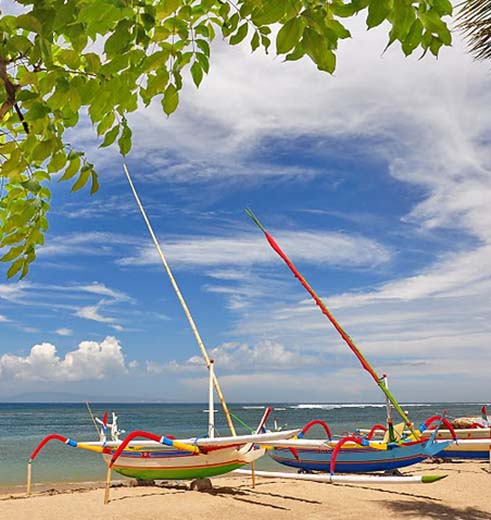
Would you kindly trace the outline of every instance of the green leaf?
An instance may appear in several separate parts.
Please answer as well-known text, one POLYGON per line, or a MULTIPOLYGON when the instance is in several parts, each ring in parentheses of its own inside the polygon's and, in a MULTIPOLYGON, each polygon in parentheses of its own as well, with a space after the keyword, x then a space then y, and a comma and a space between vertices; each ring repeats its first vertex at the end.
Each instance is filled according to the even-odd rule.
POLYGON ((197 45, 206 56, 209 57, 210 55, 210 47, 207 41, 202 39, 197 39, 196 42, 197 45))
POLYGON ((99 189, 98 177, 97 173, 93 170, 92 169, 91 174, 92 181, 90 193, 92 195, 96 193, 99 189))
POLYGON ((21 280, 27 276, 29 269, 29 262, 25 259, 23 264, 22 271, 20 277, 21 280))
POLYGON ((403 51, 406 56, 410 55, 420 44, 422 39, 423 30, 423 26, 419 18, 416 18, 411 27, 406 37, 402 43, 402 47, 403 51))
POLYGON ((81 189, 86 185, 91 174, 92 168, 88 166, 84 166, 81 171, 80 175, 76 182, 73 185, 71 189, 72 192, 75 192, 81 189))
POLYGON ((276 42, 276 48, 277 54, 286 54, 296 46, 300 39, 302 35, 303 31, 303 21, 299 18, 292 18, 280 29, 277 35, 276 42))
POLYGON ((113 125, 115 118, 114 112, 108 112, 103 118, 99 124, 97 128, 97 133, 99 136, 103 134, 113 125))
POLYGON ((372 28, 378 26, 388 17, 392 10, 393 0, 371 0, 368 9, 368 15, 366 23, 368 28, 372 28))
POLYGON ((264 2, 259 9, 252 14, 252 20, 256 26, 269 25, 278 22, 283 16, 286 12, 289 6, 289 0, 276 0, 272 1, 264 2))
POLYGON ((304 56, 306 52, 302 43, 301 41, 294 50, 290 53, 286 55, 285 60, 286 61, 296 61, 300 59, 304 56))
POLYGON ((195 61, 191 67, 191 74, 196 87, 199 87, 203 77, 203 70, 199 62, 195 61))
POLYGON ((238 44, 243 41, 246 36, 247 36, 248 30, 248 26, 247 22, 244 22, 238 29, 236 33, 231 37, 229 41, 231 45, 235 45, 238 44))
POLYGON ((437 57, 440 49, 443 44, 443 43, 440 39, 433 37, 430 46, 430 51, 431 51, 433 55, 437 57))
POLYGON ((453 10, 452 3, 448 0, 433 0, 433 6, 438 13, 439 15, 443 16, 448 15, 452 15, 453 10))
POLYGON ((14 261, 10 267, 7 272, 7 278, 9 279, 16 275, 22 268, 24 264, 24 258, 22 257, 14 261))
POLYGON ((326 71, 330 73, 334 72, 336 65, 336 58, 334 53, 329 48, 328 50, 325 43, 320 35, 310 28, 306 28, 303 37, 303 45, 307 53, 317 66, 319 70, 326 71))
POLYGON ((119 149, 120 147, 120 154, 125 155, 130 151, 132 142, 131 143, 131 138, 132 134, 131 130, 125 122, 123 125, 123 129, 121 135, 121 136, 118 141, 119 149))
POLYGON ((22 186, 26 189, 32 193, 37 193, 41 190, 41 185, 36 180, 30 179, 22 183, 22 186))
MULTIPOLYGON (((53 173, 51 172, 56 172, 63 168, 65 165, 67 160, 66 155, 63 150, 53 155, 51 160, 49 164, 48 165, 48 172, 53 173)), ((49 179, 49 174, 48 176, 48 181, 49 179)))
POLYGON ((42 24, 38 18, 30 14, 22 14, 16 18, 16 23, 17 27, 33 32, 40 34, 42 33, 42 24))
POLYGON ((259 34, 256 30, 251 40, 251 47, 253 53, 257 48, 258 48, 260 44, 259 34))
POLYGON ((100 149, 111 145, 116 139, 119 133, 120 129, 119 125, 116 125, 108 132, 105 135, 103 143, 100 145, 100 149))
POLYGON ((50 108, 46 105, 38 102, 34 102, 31 107, 24 115, 24 119, 27 121, 33 121, 44 118, 48 114, 50 113, 50 108))
POLYGON ((168 116, 173 113, 176 109, 178 105, 179 99, 179 95, 175 85, 169 84, 165 91, 164 96, 162 100, 162 106, 165 113, 168 116))
POLYGON ((125 20, 119 22, 117 27, 115 31, 106 41, 104 46, 104 50, 108 56, 115 56, 122 53, 127 50, 131 39, 131 35, 129 31, 129 21, 125 20))
POLYGON ((175 12, 182 4, 182 0, 164 0, 159 2, 156 8, 156 12, 157 16, 161 19, 165 19, 171 14, 175 12))
POLYGON ((19 256, 24 250, 24 246, 15 246, 17 247, 12 247, 7 253, 0 258, 1 263, 2 262, 9 262, 13 260, 19 256))
POLYGON ((34 161, 39 161, 41 162, 51 155, 52 152, 56 150, 54 147, 54 143, 52 139, 48 140, 39 142, 36 147, 32 150, 31 156, 34 161))
POLYGON ((58 182, 64 181, 69 179, 73 177, 79 170, 80 166, 80 157, 76 157, 71 160, 69 165, 66 169, 63 175, 59 180, 58 182))

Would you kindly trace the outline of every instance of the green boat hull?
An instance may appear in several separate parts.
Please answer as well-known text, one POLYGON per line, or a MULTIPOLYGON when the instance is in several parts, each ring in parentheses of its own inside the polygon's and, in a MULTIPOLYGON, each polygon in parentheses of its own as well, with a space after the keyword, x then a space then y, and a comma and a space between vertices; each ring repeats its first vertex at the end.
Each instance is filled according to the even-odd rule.
POLYGON ((195 468, 166 469, 162 468, 151 469, 137 468, 119 468, 115 467, 114 471, 125 476, 141 480, 191 480, 216 476, 224 474, 244 466, 246 464, 235 463, 218 466, 195 468))

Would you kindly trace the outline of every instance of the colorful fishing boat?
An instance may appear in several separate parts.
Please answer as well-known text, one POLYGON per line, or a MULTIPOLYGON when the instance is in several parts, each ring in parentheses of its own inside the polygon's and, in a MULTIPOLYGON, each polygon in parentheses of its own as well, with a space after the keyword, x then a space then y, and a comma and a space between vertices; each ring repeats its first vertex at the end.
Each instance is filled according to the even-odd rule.
MULTIPOLYGON (((489 418, 483 405, 481 417, 465 418, 457 418, 442 425, 439 429, 435 438, 440 441, 452 441, 445 449, 435 454, 436 457, 446 459, 460 459, 491 460, 491 429, 489 426, 489 418), (458 428, 459 425, 468 425, 468 428, 458 428)), ((430 436, 434 427, 433 423, 439 420, 439 416, 432 416, 422 423, 419 428, 422 439, 428 439, 430 436)), ((377 430, 360 429, 359 432, 376 438, 385 433, 387 429, 382 425, 378 425, 377 430)))
POLYGON ((325 448, 295 448, 295 452, 290 449, 277 447, 269 453, 272 459, 283 465, 305 471, 333 472, 350 473, 364 473, 395 470, 416 464, 428 458, 436 455, 448 442, 439 443, 427 440, 410 442, 402 444, 386 445, 380 442, 380 450, 373 446, 361 446, 355 442, 349 442, 344 444, 337 454, 334 467, 332 463, 337 443, 325 448))
POLYGON ((131 190, 165 269, 195 337, 209 373, 208 431, 206 437, 179 440, 169 436, 163 436, 140 430, 129 433, 123 441, 119 439, 120 432, 115 424, 115 415, 110 429, 112 438, 109 442, 106 436, 109 429, 106 413, 102 421, 99 441, 92 442, 78 442, 55 433, 48 436, 42 440, 32 453, 28 462, 27 495, 31 493, 32 463, 46 444, 52 441, 60 441, 69 446, 102 454, 107 466, 105 504, 109 499, 109 490, 112 470, 124 475, 144 480, 157 480, 196 479, 223 474, 255 461, 265 453, 265 448, 261 445, 268 445, 278 439, 283 440, 295 436, 300 430, 291 430, 282 432, 264 433, 264 426, 271 409, 267 409, 254 435, 238 436, 230 413, 214 370, 214 363, 209 356, 193 318, 164 255, 132 181, 129 171, 124 164, 124 170, 131 190), (215 438, 214 414, 214 391, 216 391, 221 403, 232 436, 222 438, 215 438))
MULTIPOLYGON (((329 320, 364 368, 383 392, 387 400, 387 440, 378 443, 371 441, 371 436, 363 437, 357 434, 351 435, 342 439, 333 447, 321 449, 309 447, 289 448, 276 448, 270 451, 270 456, 281 464, 307 471, 329 471, 334 474, 335 465, 339 471, 358 472, 393 470, 413 464, 436 454, 449 445, 448 441, 436 441, 436 435, 441 424, 446 421, 444 416, 439 417, 439 422, 436 428, 427 439, 423 439, 395 398, 389 390, 386 377, 380 377, 353 341, 288 257, 273 238, 250 210, 245 210, 248 215, 262 231, 271 247, 282 259, 296 278, 312 297, 321 311, 329 320), (403 424, 411 434, 404 439, 396 438, 391 412, 391 405, 403 419, 403 424)), ((305 427, 301 435, 314 423, 323 424, 327 434, 331 438, 329 428, 320 421, 314 421, 305 427)))

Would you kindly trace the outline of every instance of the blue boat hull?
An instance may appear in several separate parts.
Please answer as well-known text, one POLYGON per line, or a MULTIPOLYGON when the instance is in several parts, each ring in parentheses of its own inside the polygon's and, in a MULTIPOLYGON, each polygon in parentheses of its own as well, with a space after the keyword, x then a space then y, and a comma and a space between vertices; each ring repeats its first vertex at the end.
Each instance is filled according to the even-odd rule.
POLYGON ((435 455, 439 458, 448 459, 464 459, 485 460, 489 459, 489 450, 466 450, 448 449, 448 448, 440 452, 435 455))
MULTIPOLYGON (((391 447, 386 450, 379 450, 365 447, 343 448, 339 451, 336 461, 335 468, 336 473, 361 473, 394 470, 415 464, 441 451, 442 446, 423 441, 408 445, 391 447)), ((271 458, 282 465, 302 470, 310 471, 329 472, 332 454, 332 450, 311 448, 295 449, 299 459, 287 448, 273 449, 270 453, 271 458)))

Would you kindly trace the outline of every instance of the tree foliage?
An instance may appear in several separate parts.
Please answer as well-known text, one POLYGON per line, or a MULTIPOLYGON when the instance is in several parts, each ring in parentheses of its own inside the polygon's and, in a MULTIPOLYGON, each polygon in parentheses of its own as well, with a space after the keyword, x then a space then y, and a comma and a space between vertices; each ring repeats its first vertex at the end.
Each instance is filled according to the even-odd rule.
POLYGON ((463 33, 467 40, 471 53, 476 60, 491 60, 491 0, 467 0, 459 4, 459 10, 457 15, 458 27, 463 33))
POLYGON ((336 67, 336 53, 340 40, 351 37, 345 20, 361 12, 369 29, 384 23, 389 31, 388 46, 398 41, 407 56, 417 49, 437 55, 442 45, 451 45, 451 35, 444 18, 452 12, 450 0, 112 0, 16 0, 24 8, 20 15, 0 15, 0 117, 2 124, 0 139, 0 248, 4 253, 1 261, 9 263, 8 276, 25 276, 48 227, 47 215, 50 199, 49 181, 54 177, 72 183, 72 191, 79 191, 89 184, 91 194, 98 190, 98 178, 95 168, 82 151, 74 149, 64 138, 66 130, 76 125, 85 111, 101 139, 101 148, 117 143, 122 154, 130 152, 132 134, 126 117, 142 105, 148 106, 154 98, 159 98, 164 112, 168 117, 176 110, 184 81, 192 81, 198 87, 209 70, 211 44, 219 35, 232 46, 247 41, 253 52, 260 48, 268 52, 272 46, 287 61, 310 59, 319 70, 333 74, 336 67))

